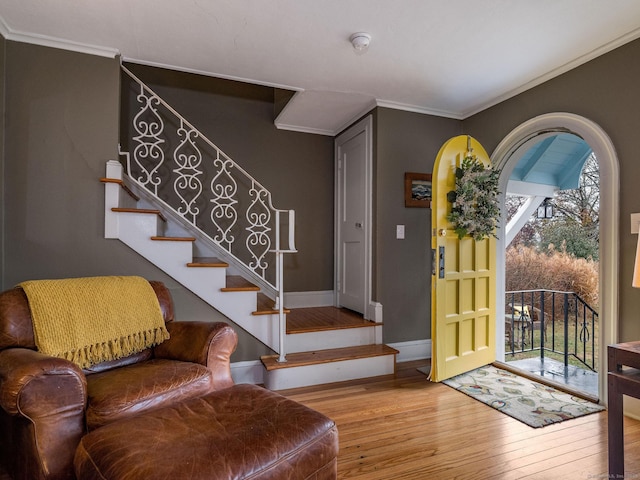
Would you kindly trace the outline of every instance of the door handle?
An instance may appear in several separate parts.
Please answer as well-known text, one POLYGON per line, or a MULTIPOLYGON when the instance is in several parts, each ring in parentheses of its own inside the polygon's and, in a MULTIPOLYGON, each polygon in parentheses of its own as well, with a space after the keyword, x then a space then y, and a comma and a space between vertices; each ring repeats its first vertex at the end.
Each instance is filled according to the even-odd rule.
POLYGON ((362 228, 363 226, 364 225, 360 222, 356 222, 355 225, 356 228, 362 228))
POLYGON ((445 247, 440 245, 439 250, 439 278, 445 278, 445 247))

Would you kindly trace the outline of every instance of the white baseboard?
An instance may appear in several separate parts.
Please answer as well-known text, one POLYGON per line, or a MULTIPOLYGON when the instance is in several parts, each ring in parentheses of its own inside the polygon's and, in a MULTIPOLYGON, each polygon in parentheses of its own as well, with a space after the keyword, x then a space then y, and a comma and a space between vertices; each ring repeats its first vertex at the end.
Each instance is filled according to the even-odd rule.
POLYGON ((264 366, 260 360, 254 361, 247 361, 231 363, 231 374, 233 379, 236 384, 264 384, 264 366))
POLYGON ((299 292, 284 292, 284 306, 289 309, 298 308, 333 306, 335 301, 335 294, 333 290, 329 291, 321 291, 299 292))
POLYGON ((391 347, 399 351, 399 353, 396 358, 397 362, 404 362, 431 358, 432 351, 431 346, 431 339, 424 339, 426 340, 421 340, 387 344, 391 347))
POLYGON ((378 302, 370 302, 368 306, 367 316, 365 318, 376 323, 383 323, 383 305, 378 302))

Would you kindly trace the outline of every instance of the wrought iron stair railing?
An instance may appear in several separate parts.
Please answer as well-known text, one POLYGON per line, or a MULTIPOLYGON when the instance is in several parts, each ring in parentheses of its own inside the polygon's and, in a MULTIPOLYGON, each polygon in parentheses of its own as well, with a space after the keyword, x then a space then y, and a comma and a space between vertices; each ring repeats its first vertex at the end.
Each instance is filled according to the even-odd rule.
MULTIPOLYGON (((229 261, 259 286, 266 295, 273 299, 281 317, 281 347, 284 343, 283 296, 283 254, 295 252, 295 211, 277 209, 273 206, 271 193, 123 65, 122 69, 133 82, 137 91, 138 110, 125 128, 129 133, 123 140, 126 146, 120 150, 125 159, 125 169, 129 178, 150 193, 167 208, 209 238, 220 250, 222 260, 229 261)), ((280 358, 284 361, 283 347, 280 358)))
POLYGON ((562 356, 565 366, 570 365, 570 359, 596 372, 597 346, 598 312, 576 293, 539 289, 506 292, 505 307, 506 353, 513 355, 519 353, 538 351, 542 360, 549 351, 562 356))

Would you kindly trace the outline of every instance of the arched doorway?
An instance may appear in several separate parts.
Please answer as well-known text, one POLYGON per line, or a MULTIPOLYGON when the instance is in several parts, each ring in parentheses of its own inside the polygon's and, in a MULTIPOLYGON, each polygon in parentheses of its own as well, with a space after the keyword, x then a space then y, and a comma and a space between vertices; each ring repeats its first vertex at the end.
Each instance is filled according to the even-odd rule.
MULTIPOLYGON (((600 318, 601 323, 599 331, 600 339, 599 372, 606 372, 606 346, 617 342, 618 334, 618 265, 619 247, 618 240, 619 206, 618 190, 619 180, 619 165, 616 153, 612 143, 607 134, 593 121, 571 113, 558 112, 538 116, 522 124, 510 132, 497 147, 491 156, 493 164, 501 170, 500 189, 505 193, 507 183, 518 158, 518 152, 528 148, 539 140, 540 136, 553 132, 559 132, 575 134, 585 140, 593 150, 598 160, 600 168, 600 210, 607 213, 601 216, 600 225, 600 318)), ((504 298, 505 292, 504 282, 505 260, 505 230, 504 195, 501 200, 503 216, 498 230, 497 261, 497 298, 504 298)), ((603 402, 606 397, 606 383, 600 374, 599 397, 603 402)), ((496 352, 498 360, 504 360, 504 342, 496 342, 498 347, 496 352)), ((504 339, 504 322, 498 322, 496 329, 497 339, 504 339)))

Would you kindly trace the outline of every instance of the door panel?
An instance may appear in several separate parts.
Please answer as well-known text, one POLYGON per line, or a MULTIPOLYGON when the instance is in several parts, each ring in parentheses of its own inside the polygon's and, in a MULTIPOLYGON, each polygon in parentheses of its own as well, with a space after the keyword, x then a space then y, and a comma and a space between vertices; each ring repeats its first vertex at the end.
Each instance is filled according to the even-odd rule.
POLYGON ((443 145, 436 160, 432 177, 432 247, 438 254, 438 261, 444 264, 442 271, 436 269, 432 278, 432 360, 430 380, 440 381, 495 361, 495 281, 496 243, 494 238, 476 241, 470 237, 458 238, 446 218, 450 210, 447 193, 455 188, 455 168, 460 165, 465 155, 469 141, 475 155, 486 165, 491 162, 484 149, 475 139, 463 135, 452 139, 443 145))
POLYGON ((342 207, 339 213, 340 243, 341 262, 338 283, 338 301, 339 305, 364 314, 365 310, 366 275, 365 260, 366 194, 365 182, 366 178, 366 136, 363 132, 350 139, 339 147, 338 158, 338 183, 342 200, 340 204, 342 207))

